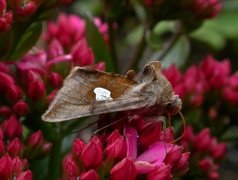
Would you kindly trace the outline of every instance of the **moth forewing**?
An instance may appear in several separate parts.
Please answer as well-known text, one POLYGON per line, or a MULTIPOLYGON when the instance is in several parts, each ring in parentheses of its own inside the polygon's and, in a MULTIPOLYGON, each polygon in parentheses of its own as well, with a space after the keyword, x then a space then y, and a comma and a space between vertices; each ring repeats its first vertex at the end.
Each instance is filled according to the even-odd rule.
POLYGON ((157 112, 166 113, 171 113, 169 112, 177 113, 181 108, 181 101, 178 97, 174 95, 174 92, 170 83, 163 75, 161 71, 161 63, 158 61, 154 61, 144 67, 141 74, 135 78, 135 74, 133 70, 129 71, 125 76, 96 70, 86 67, 77 67, 72 70, 70 74, 65 80, 63 87, 59 91, 50 105, 48 109, 42 117, 43 121, 54 122, 65 121, 86 116, 119 111, 135 110, 150 107, 156 107, 160 108, 157 112))

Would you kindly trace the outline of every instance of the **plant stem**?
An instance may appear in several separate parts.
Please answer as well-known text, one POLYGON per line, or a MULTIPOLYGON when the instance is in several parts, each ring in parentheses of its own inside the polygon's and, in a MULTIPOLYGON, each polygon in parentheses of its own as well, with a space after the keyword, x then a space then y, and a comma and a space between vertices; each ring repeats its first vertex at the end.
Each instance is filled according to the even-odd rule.
POLYGON ((165 45, 165 46, 162 50, 161 54, 159 55, 158 60, 162 61, 165 57, 170 51, 176 43, 177 41, 183 33, 183 27, 181 22, 179 21, 177 21, 175 25, 175 30, 176 30, 175 32, 169 40, 165 45))
POLYGON ((47 179, 55 180, 59 177, 60 173, 61 163, 62 158, 61 147, 62 143, 62 139, 61 135, 58 134, 57 138, 56 136, 55 138, 52 143, 53 143, 51 152, 50 157, 50 159, 48 171, 48 177, 47 179))
POLYGON ((118 67, 118 61, 116 49, 114 34, 113 23, 110 19, 106 22, 108 22, 108 26, 109 38, 109 44, 111 57, 112 63, 114 65, 114 69, 117 73, 118 67))
POLYGON ((137 69, 137 68, 139 61, 141 58, 143 54, 144 50, 146 46, 145 47, 146 43, 145 37, 146 35, 146 29, 148 28, 144 28, 142 36, 136 48, 136 50, 133 57, 132 58, 131 63, 130 61, 129 69, 137 69))
POLYGON ((167 43, 161 53, 158 58, 158 60, 162 61, 165 57, 170 51, 176 43, 179 38, 181 35, 181 33, 175 33, 167 43))

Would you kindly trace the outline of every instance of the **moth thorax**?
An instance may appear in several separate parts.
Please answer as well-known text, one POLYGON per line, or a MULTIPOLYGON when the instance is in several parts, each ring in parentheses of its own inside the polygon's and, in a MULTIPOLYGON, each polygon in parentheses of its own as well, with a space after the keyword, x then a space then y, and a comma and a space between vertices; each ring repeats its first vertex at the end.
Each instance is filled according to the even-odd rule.
POLYGON ((100 101, 113 100, 111 97, 111 92, 108 90, 104 88, 100 87, 96 87, 94 90, 95 96, 96 101, 100 101))

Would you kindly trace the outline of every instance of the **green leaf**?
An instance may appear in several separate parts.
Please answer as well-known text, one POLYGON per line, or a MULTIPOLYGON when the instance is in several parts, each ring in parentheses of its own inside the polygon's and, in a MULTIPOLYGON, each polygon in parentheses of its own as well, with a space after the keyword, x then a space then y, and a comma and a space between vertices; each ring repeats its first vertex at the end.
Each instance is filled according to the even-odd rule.
POLYGON ((151 31, 147 33, 146 39, 147 43, 151 48, 159 50, 160 48, 161 50, 162 43, 161 36, 157 34, 156 34, 152 31, 151 31))
POLYGON ((97 62, 101 61, 105 61, 106 65, 106 71, 115 71, 115 62, 112 61, 107 48, 105 44, 104 40, 101 33, 98 30, 98 29, 93 22, 92 18, 87 17, 86 20, 86 33, 87 41, 89 45, 92 49, 94 53, 96 61, 97 62))
POLYGON ((129 34, 127 35, 126 40, 127 44, 132 46, 138 44, 143 34, 143 27, 140 25, 130 30, 129 34))
POLYGON ((190 34, 191 37, 196 39, 209 45, 213 48, 217 50, 218 50, 222 49, 225 45, 226 41, 226 39, 237 39, 238 37, 238 24, 236 23, 238 18, 238 12, 236 11, 223 11, 218 17, 212 20, 208 20, 204 22, 202 26, 197 30, 190 34))
POLYGON ((211 28, 204 26, 204 27, 199 29, 189 36, 197 40, 206 44, 207 44, 213 48, 217 50, 222 49, 225 45, 225 39, 223 35, 219 32, 211 28))
POLYGON ((160 35, 167 32, 173 32, 173 31, 175 28, 175 21, 161 21, 157 23, 153 29, 153 32, 158 35, 160 35))
MULTIPOLYGON (((189 54, 190 50, 190 46, 188 38, 185 36, 181 36, 170 50, 162 60, 163 62, 163 67, 168 67, 172 64, 176 64, 179 67, 183 65, 189 54)), ((163 49, 159 51, 158 51, 154 54, 153 55, 150 59, 159 59, 160 56, 163 51, 163 49)))
POLYGON ((12 52, 12 56, 11 54, 10 59, 17 59, 19 58, 27 52, 35 45, 41 34, 42 30, 42 22, 36 22, 38 23, 34 23, 30 26, 29 26, 21 37, 17 44, 15 49, 12 52))

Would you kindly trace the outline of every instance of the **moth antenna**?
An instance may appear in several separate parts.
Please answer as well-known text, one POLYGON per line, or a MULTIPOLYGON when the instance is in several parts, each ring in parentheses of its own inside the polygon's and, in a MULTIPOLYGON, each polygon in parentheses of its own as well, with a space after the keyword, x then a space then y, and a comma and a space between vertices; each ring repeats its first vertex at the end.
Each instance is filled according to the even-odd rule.
POLYGON ((121 118, 113 122, 106 125, 99 129, 97 129, 96 132, 95 130, 93 134, 95 135, 96 134, 102 130, 103 130, 121 121, 125 119, 127 117, 122 117, 124 118, 121 118))
POLYGON ((89 123, 85 126, 83 127, 72 131, 72 133, 77 133, 90 127, 95 124, 99 121, 101 120, 96 120, 96 121, 89 123))
POLYGON ((181 136, 171 142, 174 143, 178 141, 184 137, 185 133, 186 120, 185 119, 182 113, 181 112, 180 110, 179 113, 179 114, 182 120, 183 126, 183 132, 181 136))
POLYGON ((164 147, 167 155, 167 149, 165 139, 166 141, 166 120, 164 119, 162 120, 161 121, 163 126, 163 130, 164 142, 164 147))

